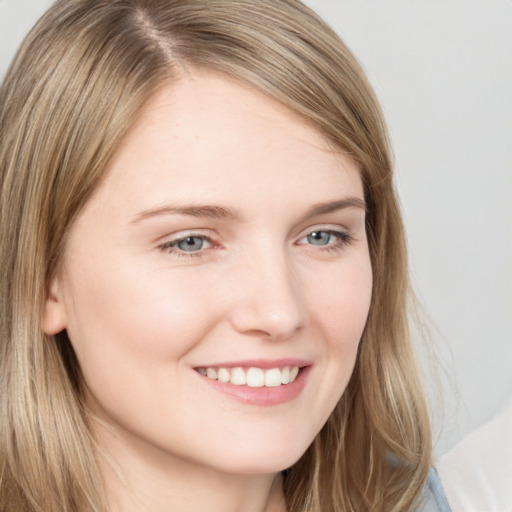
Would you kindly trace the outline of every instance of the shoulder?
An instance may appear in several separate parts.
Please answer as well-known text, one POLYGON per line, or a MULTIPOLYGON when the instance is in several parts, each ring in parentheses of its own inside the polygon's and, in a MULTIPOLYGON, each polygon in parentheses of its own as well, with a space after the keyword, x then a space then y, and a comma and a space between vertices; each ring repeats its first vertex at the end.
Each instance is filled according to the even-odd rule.
POLYGON ((436 466, 453 510, 468 512, 487 510, 512 510, 512 487, 510 483, 512 479, 512 399, 501 412, 482 426, 471 433, 437 461, 436 466))
POLYGON ((429 472, 429 475, 423 491, 423 495, 420 506, 414 512, 450 512, 450 508, 443 490, 437 471, 432 467, 429 472))

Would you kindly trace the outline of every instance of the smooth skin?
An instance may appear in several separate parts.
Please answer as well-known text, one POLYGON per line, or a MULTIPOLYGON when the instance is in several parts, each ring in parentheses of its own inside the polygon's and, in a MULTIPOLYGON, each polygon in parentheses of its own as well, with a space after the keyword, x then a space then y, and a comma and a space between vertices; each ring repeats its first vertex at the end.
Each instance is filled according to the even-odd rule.
POLYGON ((284 511, 279 473, 297 461, 323 426, 344 391, 352 373, 371 298, 372 274, 365 230, 364 194, 358 166, 340 151, 334 151, 319 133, 279 104, 245 85, 207 72, 188 69, 175 83, 162 87, 150 101, 109 165, 106 177, 80 213, 67 238, 62 265, 52 282, 42 328, 51 335, 66 328, 84 377, 87 404, 95 416, 93 429, 100 446, 108 455, 101 465, 112 512, 205 511, 284 511), (295 357, 307 362, 308 371, 301 394, 289 402, 268 406, 245 403, 215 388, 196 368, 242 360, 274 360, 295 357))

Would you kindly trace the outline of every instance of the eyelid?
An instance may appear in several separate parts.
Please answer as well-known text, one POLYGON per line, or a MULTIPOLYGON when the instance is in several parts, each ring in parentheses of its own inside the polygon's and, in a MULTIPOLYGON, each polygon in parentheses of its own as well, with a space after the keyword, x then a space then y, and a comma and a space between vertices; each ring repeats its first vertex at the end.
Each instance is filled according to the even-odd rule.
POLYGON ((296 240, 295 244, 299 246, 304 246, 309 251, 314 251, 319 254, 335 254, 344 250, 354 242, 355 238, 351 231, 338 225, 333 226, 319 225, 317 226, 312 226, 305 231, 303 231, 300 237, 296 240), (334 238, 326 244, 316 244, 310 243, 305 239, 315 232, 327 233, 334 238))
POLYGON ((159 246, 165 244, 171 243, 182 240, 188 237, 196 236, 201 238, 205 238, 212 239, 216 237, 215 232, 210 229, 206 228, 191 228, 189 229, 182 229, 175 231, 167 233, 157 238, 154 243, 159 246))
POLYGON ((197 257, 203 255, 204 251, 217 248, 221 245, 215 241, 212 231, 207 229, 203 230, 199 229, 192 229, 190 230, 183 230, 161 238, 162 242, 158 244, 157 248, 163 252, 166 252, 172 254, 177 257, 197 257), (208 242, 209 246, 198 250, 189 252, 179 249, 176 245, 188 238, 197 238, 208 242))
POLYGON ((296 238, 298 240, 302 239, 314 232, 323 231, 333 233, 344 233, 348 235, 352 235, 352 230, 345 226, 338 224, 324 223, 326 224, 315 224, 311 225, 306 228, 301 230, 299 234, 296 238))

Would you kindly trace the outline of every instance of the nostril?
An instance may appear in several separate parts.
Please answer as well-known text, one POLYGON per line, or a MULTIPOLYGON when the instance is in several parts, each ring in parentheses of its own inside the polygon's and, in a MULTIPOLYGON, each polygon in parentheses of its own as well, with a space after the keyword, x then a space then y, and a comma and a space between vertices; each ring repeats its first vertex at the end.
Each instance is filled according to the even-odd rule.
POLYGON ((268 303, 262 307, 237 305, 236 311, 232 311, 232 321, 236 330, 250 336, 261 337, 269 339, 283 339, 288 338, 301 330, 304 324, 304 317, 298 307, 292 310, 276 312, 274 307, 270 312, 270 304, 268 303))
POLYGON ((238 294, 233 298, 232 307, 229 313, 233 326, 237 331, 251 336, 264 337, 268 339, 279 339, 288 338, 305 324, 306 310, 303 299, 303 292, 291 270, 290 263, 283 255, 272 252, 272 247, 265 247, 265 253, 261 248, 261 258, 255 258, 253 250, 251 259, 244 259, 231 275, 231 279, 237 283, 238 294))

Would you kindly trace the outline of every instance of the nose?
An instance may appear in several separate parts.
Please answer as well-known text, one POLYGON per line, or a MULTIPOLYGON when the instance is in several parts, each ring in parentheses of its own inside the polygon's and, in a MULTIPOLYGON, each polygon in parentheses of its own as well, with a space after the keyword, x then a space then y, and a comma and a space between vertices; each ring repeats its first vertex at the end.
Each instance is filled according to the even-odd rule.
POLYGON ((306 321, 306 309, 300 277, 287 260, 285 253, 252 255, 240 262, 237 271, 232 273, 233 285, 238 292, 234 294, 235 300, 230 315, 232 326, 239 332, 249 335, 278 340, 289 338, 303 327, 306 321))

